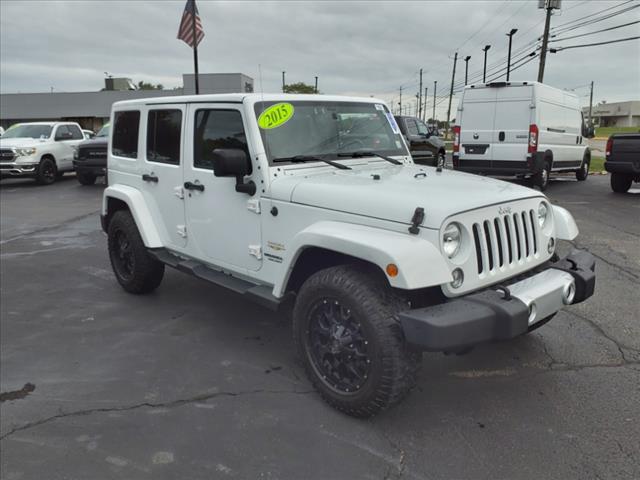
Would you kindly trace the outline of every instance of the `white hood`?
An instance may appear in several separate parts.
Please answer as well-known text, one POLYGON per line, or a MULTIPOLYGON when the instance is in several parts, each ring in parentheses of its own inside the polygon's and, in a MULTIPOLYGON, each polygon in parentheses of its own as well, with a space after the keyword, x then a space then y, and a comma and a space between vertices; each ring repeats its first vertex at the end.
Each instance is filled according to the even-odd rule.
POLYGON ((425 211, 424 227, 438 229, 446 218, 454 214, 487 206, 523 199, 543 196, 540 192, 515 184, 480 176, 449 170, 437 172, 435 168, 422 166, 388 166, 390 167, 360 169, 356 167, 351 171, 331 169, 312 174, 312 169, 305 169, 305 174, 298 170, 296 175, 279 177, 271 183, 271 195, 274 199, 409 224, 417 207, 422 207, 425 211))
POLYGON ((36 147, 42 143, 42 141, 38 139, 28 137, 26 138, 0 138, 0 148, 9 148, 13 147, 20 148, 36 147))

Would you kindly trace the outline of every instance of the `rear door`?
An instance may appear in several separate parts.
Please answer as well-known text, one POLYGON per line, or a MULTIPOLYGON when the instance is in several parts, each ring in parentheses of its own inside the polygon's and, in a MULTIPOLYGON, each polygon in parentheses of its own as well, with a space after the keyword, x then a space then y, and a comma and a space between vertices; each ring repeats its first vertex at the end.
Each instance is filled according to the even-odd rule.
POLYGON ((475 163, 479 166, 489 166, 489 162, 493 157, 492 145, 494 120, 496 107, 496 88, 481 88, 477 90, 467 90, 463 101, 460 126, 460 161, 466 161, 470 167, 475 163))
MULTIPOLYGON (((493 127, 492 148, 492 161, 497 162, 525 162, 527 154, 529 126, 532 122, 532 111, 531 104, 532 86, 513 86, 498 89, 493 127)), ((494 167, 503 166, 494 163, 494 167)))

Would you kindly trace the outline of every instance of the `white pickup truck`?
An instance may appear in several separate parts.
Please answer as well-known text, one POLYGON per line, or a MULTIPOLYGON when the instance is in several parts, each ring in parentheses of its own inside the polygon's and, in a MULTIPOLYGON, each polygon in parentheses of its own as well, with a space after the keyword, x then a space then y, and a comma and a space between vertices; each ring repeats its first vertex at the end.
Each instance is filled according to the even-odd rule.
POLYGON ((37 182, 44 185, 52 183, 66 172, 73 171, 73 159, 75 147, 85 139, 80 127, 77 123, 65 122, 35 122, 14 125, 5 132, 0 139, 0 178, 13 177, 28 177, 35 178, 37 182))
MULTIPOLYGON (((115 277, 126 291, 140 295, 159 288, 166 264, 274 309, 293 306, 293 337, 310 379, 326 401, 339 410, 358 417, 369 417, 400 401, 415 383, 423 351, 463 352, 478 343, 510 339, 543 325, 564 307, 586 300, 595 289, 595 258, 588 252, 575 250, 562 260, 555 254, 558 240, 573 240, 579 232, 570 212, 551 204, 541 192, 502 181, 439 168, 414 165, 397 123, 386 105, 377 99, 315 95, 230 94, 177 97, 120 102, 113 104, 108 155, 109 186, 104 191, 101 220, 115 277), (369 122, 368 128, 355 134, 351 126, 355 122, 369 122)), ((171 296, 171 289, 159 293, 171 296)))

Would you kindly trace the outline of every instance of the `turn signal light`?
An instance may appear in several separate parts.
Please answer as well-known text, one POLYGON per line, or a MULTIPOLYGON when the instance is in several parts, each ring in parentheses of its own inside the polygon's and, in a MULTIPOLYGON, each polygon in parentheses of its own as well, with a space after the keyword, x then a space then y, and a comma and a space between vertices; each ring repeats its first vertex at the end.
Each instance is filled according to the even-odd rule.
POLYGON ((398 267, 394 264, 388 264, 386 267, 386 273, 387 273, 389 277, 395 277, 397 276, 399 272, 398 267))

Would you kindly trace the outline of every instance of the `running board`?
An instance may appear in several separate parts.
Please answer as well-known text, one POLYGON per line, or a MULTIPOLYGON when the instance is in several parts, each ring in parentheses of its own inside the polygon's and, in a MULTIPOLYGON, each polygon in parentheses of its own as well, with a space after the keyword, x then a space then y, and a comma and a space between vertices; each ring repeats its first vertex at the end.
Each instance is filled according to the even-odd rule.
POLYGON ((272 293, 272 287, 265 285, 261 285, 249 282, 226 273, 213 269, 202 263, 194 260, 189 260, 183 259, 171 253, 165 249, 162 248, 158 249, 147 249, 148 253, 161 262, 180 271, 204 280, 237 293, 245 296, 252 301, 261 305, 273 311, 277 311, 281 304, 289 297, 276 298, 272 293))

